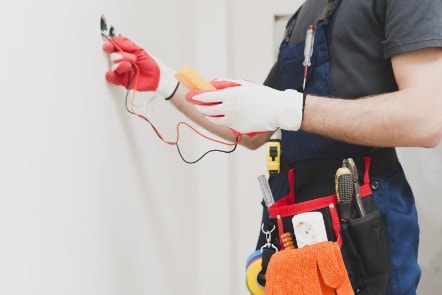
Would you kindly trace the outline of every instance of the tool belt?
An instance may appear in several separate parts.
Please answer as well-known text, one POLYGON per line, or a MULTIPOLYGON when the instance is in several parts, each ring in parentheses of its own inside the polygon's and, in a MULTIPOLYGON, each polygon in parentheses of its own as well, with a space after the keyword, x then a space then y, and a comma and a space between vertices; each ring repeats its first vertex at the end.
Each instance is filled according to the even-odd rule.
MULTIPOLYGON (((362 218, 354 201, 350 208, 350 216, 343 221, 338 211, 339 203, 336 193, 326 194, 312 199, 307 197, 312 190, 330 192, 331 185, 334 189, 334 177, 337 169, 343 161, 318 162, 319 167, 310 166, 299 169, 288 169, 288 180, 290 187, 290 192, 267 209, 270 217, 269 224, 273 224, 277 228, 272 235, 272 240, 279 250, 283 250, 287 248, 298 248, 305 238, 299 235, 311 234, 308 225, 310 216, 305 214, 314 212, 322 215, 323 222, 325 229, 326 240, 336 242, 340 247, 345 266, 353 289, 356 294, 388 294, 390 274, 390 264, 386 232, 384 222, 372 196, 372 192, 370 184, 370 174, 387 169, 397 162, 397 157, 394 149, 385 149, 378 153, 373 158, 367 157, 354 160, 358 168, 360 183, 359 192, 365 212, 362 218), (322 187, 310 188, 312 173, 316 173, 321 170, 321 175, 333 175, 333 178, 327 177, 317 179, 315 183, 323 181, 329 184, 322 187), (299 216, 309 216, 305 221, 299 216), (296 224, 295 219, 302 222, 296 224), (300 224, 302 228, 295 228, 300 224), (298 198, 298 189, 301 193, 298 198)), ((263 265, 264 270, 268 267, 263 265)))

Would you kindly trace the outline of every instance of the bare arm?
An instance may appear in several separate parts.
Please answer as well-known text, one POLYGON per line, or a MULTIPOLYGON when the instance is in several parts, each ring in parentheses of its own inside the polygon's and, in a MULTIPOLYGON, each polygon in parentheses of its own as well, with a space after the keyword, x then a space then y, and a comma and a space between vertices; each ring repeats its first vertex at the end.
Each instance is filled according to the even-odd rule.
POLYGON ((304 113, 304 120, 300 129, 351 143, 366 145, 384 147, 402 146, 433 147, 440 142, 442 135, 442 48, 429 48, 401 54, 392 58, 392 65, 399 90, 395 92, 361 99, 352 100, 332 99, 308 95, 306 101, 304 113))
MULTIPOLYGON (((190 119, 197 124, 212 133, 226 140, 233 142, 235 141, 235 137, 231 130, 228 127, 210 122, 203 114, 196 110, 194 106, 190 103, 185 100, 184 98, 188 90, 184 86, 180 85, 174 96, 170 100, 175 106, 179 110, 190 119)), ((245 135, 242 136, 239 144, 246 147, 250 149, 254 149, 258 148, 264 144, 269 139, 273 132, 266 132, 252 137, 245 135)))

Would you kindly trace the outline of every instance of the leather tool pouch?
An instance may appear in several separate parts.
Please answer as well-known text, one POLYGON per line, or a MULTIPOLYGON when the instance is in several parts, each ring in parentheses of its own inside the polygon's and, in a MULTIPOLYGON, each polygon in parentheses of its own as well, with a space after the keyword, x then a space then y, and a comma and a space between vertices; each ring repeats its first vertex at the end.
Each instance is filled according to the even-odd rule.
POLYGON ((388 294, 388 290, 390 274, 389 256, 386 232, 382 217, 373 199, 370 184, 369 174, 370 157, 364 159, 365 165, 364 182, 360 187, 360 194, 366 214, 364 217, 359 217, 354 203, 351 209, 351 218, 344 222, 340 220, 337 208, 338 203, 336 194, 316 198, 297 203, 294 191, 294 169, 289 170, 288 178, 291 189, 289 193, 267 209, 272 223, 276 223, 278 230, 278 238, 275 242, 282 251, 288 243, 283 240, 284 234, 290 233, 293 238, 294 246, 297 247, 296 243, 297 239, 292 220, 293 216, 308 212, 321 212, 323 217, 328 241, 336 241, 341 247, 342 256, 353 288, 356 294, 388 294))

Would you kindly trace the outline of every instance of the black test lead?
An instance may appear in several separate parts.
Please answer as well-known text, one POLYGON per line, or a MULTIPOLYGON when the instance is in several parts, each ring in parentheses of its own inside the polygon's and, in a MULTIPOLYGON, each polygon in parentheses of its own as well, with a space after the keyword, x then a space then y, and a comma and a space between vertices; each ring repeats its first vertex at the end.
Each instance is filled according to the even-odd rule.
POLYGON ((304 63, 303 61, 304 70, 303 91, 305 91, 308 68, 311 64, 311 59, 313 52, 315 30, 315 27, 312 25, 308 25, 310 26, 307 28, 305 44, 304 51, 304 63))
MULTIPOLYGON (((237 135, 234 143, 225 142, 209 137, 203 134, 189 124, 185 122, 179 122, 176 127, 176 141, 169 141, 164 138, 156 127, 147 117, 136 112, 134 108, 135 91, 132 92, 132 98, 130 104, 128 103, 130 90, 129 88, 126 93, 125 106, 127 110, 130 114, 134 115, 142 119, 148 123, 152 128, 156 134, 161 140, 167 144, 176 146, 178 153, 180 157, 185 163, 190 164, 194 164, 198 162, 210 153, 215 152, 219 152, 228 154, 234 152, 236 148, 242 137, 242 135, 237 135), (224 145, 233 147, 229 150, 212 149, 207 151, 198 158, 192 161, 186 160, 181 152, 178 142, 179 138, 179 129, 183 124, 200 136, 210 141, 224 145)), ((111 25, 109 25, 104 15, 100 16, 100 30, 103 41, 105 42, 107 41, 112 42, 112 38, 116 37, 116 32, 115 28, 111 25)), ((134 64, 135 76, 133 77, 129 77, 128 81, 128 85, 130 85, 134 79, 135 84, 139 83, 138 82, 139 68, 134 64)), ((118 50, 123 51, 119 47, 114 44, 114 45, 118 50)))

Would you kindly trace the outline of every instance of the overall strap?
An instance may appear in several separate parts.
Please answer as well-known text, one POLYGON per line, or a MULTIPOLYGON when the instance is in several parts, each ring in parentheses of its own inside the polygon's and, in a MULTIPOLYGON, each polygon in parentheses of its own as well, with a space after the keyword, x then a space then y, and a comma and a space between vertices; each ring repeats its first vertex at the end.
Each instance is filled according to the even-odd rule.
POLYGON ((293 31, 296 23, 296 20, 300 10, 302 9, 302 5, 296 12, 289 20, 286 26, 286 28, 284 37, 283 41, 287 43, 289 42, 293 31))
POLYGON ((327 0, 327 3, 324 9, 318 22, 323 22, 325 26, 326 25, 329 23, 333 16, 340 2, 340 0, 327 0))
MULTIPOLYGON (((340 0, 327 0, 327 3, 318 21, 316 22, 323 22, 325 26, 329 23, 340 2, 340 0)), ((289 42, 290 39, 296 23, 297 16, 299 12, 302 8, 302 5, 297 11, 290 19, 287 24, 284 39, 285 42, 289 42)))

